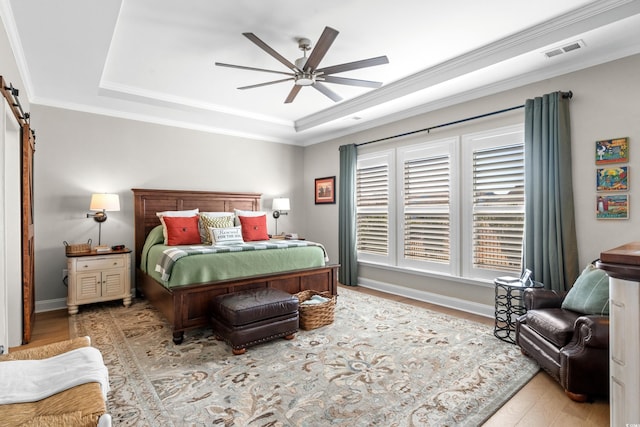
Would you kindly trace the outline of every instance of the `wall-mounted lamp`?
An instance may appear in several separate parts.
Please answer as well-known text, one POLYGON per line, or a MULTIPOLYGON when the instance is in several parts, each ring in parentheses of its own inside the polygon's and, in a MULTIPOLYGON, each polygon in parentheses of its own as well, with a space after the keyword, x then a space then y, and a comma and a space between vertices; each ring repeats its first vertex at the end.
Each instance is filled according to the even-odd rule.
POLYGON ((94 213, 87 213, 87 218, 93 217, 95 221, 99 223, 99 233, 98 246, 101 246, 101 223, 107 220, 107 216, 106 211, 120 211, 120 207, 119 196, 116 194, 109 194, 97 193, 92 195, 89 210, 99 211, 94 213))
POLYGON ((274 219, 275 217, 275 235, 278 235, 277 229, 277 225, 278 219, 281 215, 287 215, 290 208, 290 203, 289 198, 274 198, 272 206, 273 214, 274 219))

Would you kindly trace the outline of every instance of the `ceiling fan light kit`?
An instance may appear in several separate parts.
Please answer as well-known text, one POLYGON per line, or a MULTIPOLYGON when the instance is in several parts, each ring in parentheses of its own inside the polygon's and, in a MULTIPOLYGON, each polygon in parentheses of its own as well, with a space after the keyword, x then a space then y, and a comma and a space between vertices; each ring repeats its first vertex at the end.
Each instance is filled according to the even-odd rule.
POLYGON ((308 86, 313 85, 316 81, 316 76, 312 74, 308 73, 302 73, 295 76, 295 84, 299 86, 308 86))
POLYGON ((244 33, 242 34, 271 56, 287 67, 292 72, 287 72, 237 65, 216 62, 215 65, 246 70, 282 74, 290 77, 286 78, 237 88, 242 90, 260 87, 293 80, 294 85, 284 102, 291 104, 303 86, 311 86, 335 102, 339 102, 342 98, 322 83, 329 83, 374 88, 381 87, 381 82, 331 76, 334 74, 389 63, 388 58, 383 56, 341 64, 323 68, 317 68, 339 33, 339 31, 326 26, 311 54, 307 57, 306 52, 311 50, 311 41, 306 38, 298 38, 298 46, 303 52, 303 57, 297 59, 292 63, 252 33, 244 33))

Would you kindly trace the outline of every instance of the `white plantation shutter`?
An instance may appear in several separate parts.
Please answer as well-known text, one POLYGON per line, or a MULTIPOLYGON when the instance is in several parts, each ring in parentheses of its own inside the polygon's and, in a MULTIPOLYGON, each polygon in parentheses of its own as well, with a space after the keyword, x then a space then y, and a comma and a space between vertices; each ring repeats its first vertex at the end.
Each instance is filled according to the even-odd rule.
POLYGON ((398 246, 398 266, 451 273, 455 263, 451 262, 456 247, 455 243, 457 227, 453 224, 454 218, 453 211, 457 205, 454 200, 457 196, 456 180, 453 174, 453 166, 456 162, 455 149, 457 138, 449 138, 442 140, 399 148, 398 153, 399 184, 401 188, 400 222, 398 246))
POLYGON ((427 272, 488 282, 505 273, 519 276, 522 262, 525 217, 524 202, 524 130, 521 124, 481 132, 405 145, 383 151, 359 154, 357 172, 357 245, 359 261, 382 264, 401 269, 427 272))
POLYGON ((450 194, 450 159, 448 154, 432 157, 409 160, 404 162, 404 198, 404 258, 409 259, 448 263, 450 259, 450 216, 449 212, 450 194))
POLYGON ((521 124, 475 134, 465 135, 462 140, 466 150, 463 156, 463 197, 468 208, 464 214, 464 227, 468 230, 463 237, 463 276, 490 279, 506 273, 519 276, 521 270, 523 247, 525 215, 524 202, 524 132, 521 124))
POLYGON ((386 152, 376 156, 359 158, 356 173, 357 245, 358 259, 380 261, 387 260, 390 255, 390 217, 389 212, 391 204, 390 184, 390 166, 391 153, 386 152))
POLYGON ((473 267, 478 268, 503 271, 520 271, 524 230, 524 146, 520 144, 475 150, 473 154, 473 267))

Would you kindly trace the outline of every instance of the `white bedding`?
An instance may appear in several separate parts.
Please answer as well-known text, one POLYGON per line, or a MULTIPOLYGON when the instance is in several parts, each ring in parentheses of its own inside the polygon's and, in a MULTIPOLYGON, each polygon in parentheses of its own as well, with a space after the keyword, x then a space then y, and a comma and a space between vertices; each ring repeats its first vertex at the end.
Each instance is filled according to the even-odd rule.
POLYGON ((9 404, 31 402, 37 401, 82 384, 93 382, 99 382, 105 401, 109 387, 108 369, 104 364, 100 351, 93 347, 82 347, 50 358, 39 360, 17 360, 0 362, 0 404, 9 404))

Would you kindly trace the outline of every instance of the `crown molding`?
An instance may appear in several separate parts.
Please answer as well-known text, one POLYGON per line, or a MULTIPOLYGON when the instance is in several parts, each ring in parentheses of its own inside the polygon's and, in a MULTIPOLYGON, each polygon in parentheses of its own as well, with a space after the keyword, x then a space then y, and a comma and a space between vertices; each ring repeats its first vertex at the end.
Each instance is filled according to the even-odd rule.
POLYGON ((146 90, 131 86, 115 83, 110 81, 102 80, 99 85, 99 94, 116 98, 145 103, 152 105, 184 110, 186 108, 226 114, 234 116, 288 127, 293 129, 294 123, 289 120, 279 119, 276 117, 252 113, 244 110, 234 109, 211 103, 196 100, 189 98, 171 95, 155 91, 146 90))
POLYGON ((314 114, 301 118, 295 122, 296 132, 304 131, 401 97, 456 77, 543 47, 582 32, 608 24, 640 13, 640 0, 604 0, 591 3, 565 14, 464 54, 360 96, 314 114))
MULTIPOLYGON (((617 60, 634 55, 640 54, 640 43, 634 48, 622 49, 597 58, 589 57, 579 61, 574 61, 552 69, 538 70, 523 74, 474 89, 422 104, 391 114, 364 122, 348 128, 326 133, 314 138, 307 138, 303 146, 308 146, 355 134, 410 118, 475 100, 483 97, 518 88, 535 83, 617 60)), ((570 90, 570 87, 563 90, 570 90)))
POLYGON ((257 133, 237 131, 232 129, 208 125, 198 124, 192 121, 174 120, 159 117, 155 115, 148 114, 134 113, 117 109, 101 107, 79 103, 67 102, 62 102, 56 99, 52 99, 41 97, 37 97, 30 103, 33 105, 64 109, 84 113, 101 115, 105 116, 149 123, 210 133, 260 141, 292 145, 301 145, 292 139, 271 136, 257 133))
POLYGON ((0 0, 0 18, 4 25, 9 41, 12 50, 17 64, 18 71, 20 75, 24 88, 18 88, 25 91, 27 99, 30 103, 34 96, 33 85, 22 46, 22 44, 9 0, 0 0))

